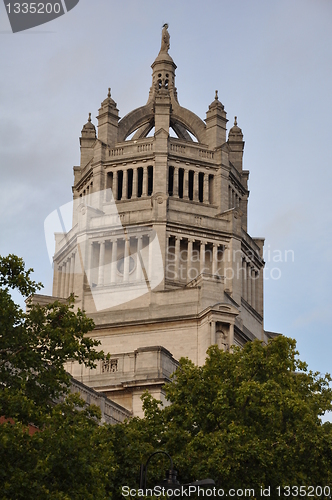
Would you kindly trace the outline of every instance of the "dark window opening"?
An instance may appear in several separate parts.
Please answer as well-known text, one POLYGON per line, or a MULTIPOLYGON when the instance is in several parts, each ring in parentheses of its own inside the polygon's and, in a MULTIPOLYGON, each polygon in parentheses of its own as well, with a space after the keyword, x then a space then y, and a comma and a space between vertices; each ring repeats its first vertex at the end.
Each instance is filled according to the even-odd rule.
POLYGON ((168 185, 168 192, 169 196, 173 196, 174 182, 174 167, 170 166, 169 168, 168 185))
POLYGON ((199 201, 202 202, 203 202, 203 198, 204 180, 204 173, 200 172, 198 177, 199 183, 199 194, 199 201))
POLYGON ((191 171, 190 169, 188 179, 189 183, 188 190, 188 195, 190 200, 193 200, 193 196, 194 178, 194 171, 191 171))
POLYGON ((169 83, 167 79, 165 81, 165 88, 168 89, 168 83, 169 83))
MULTIPOLYGON (((127 198, 130 200, 133 194, 133 169, 128 169, 127 172, 127 198)), ((135 192, 134 195, 135 197, 135 192)))
POLYGON ((121 200, 122 198, 123 180, 123 171, 119 170, 121 171, 118 171, 118 187, 117 200, 121 200))
POLYGON ((214 181, 214 177, 213 175, 209 175, 209 203, 212 204, 214 199, 213 187, 214 181))
POLYGON ((137 196, 140 198, 142 196, 143 188, 143 169, 144 168, 140 167, 137 169, 138 181, 138 187, 137 196))
POLYGON ((148 168, 148 196, 151 196, 153 192, 153 168, 154 167, 150 166, 148 168))
POLYGON ((182 168, 179 169, 178 187, 179 198, 183 199, 184 189, 184 169, 182 168))

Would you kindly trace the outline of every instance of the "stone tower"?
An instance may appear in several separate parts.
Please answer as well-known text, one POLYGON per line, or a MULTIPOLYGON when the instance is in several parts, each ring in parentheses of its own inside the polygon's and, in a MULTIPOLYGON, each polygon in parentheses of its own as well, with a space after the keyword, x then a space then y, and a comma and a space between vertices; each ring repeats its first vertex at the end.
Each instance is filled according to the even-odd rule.
POLYGON ((53 296, 65 298, 74 292, 77 307, 84 308, 97 324, 92 336, 100 340, 104 351, 112 354, 94 371, 76 365, 67 367, 74 377, 108 396, 136 414, 140 414, 140 396, 146 387, 155 395, 162 398, 162 385, 169 378, 181 356, 186 356, 199 365, 204 363, 208 346, 215 344, 226 350, 256 338, 265 341, 269 335, 263 328, 263 238, 253 238, 247 233, 248 171, 243 169, 244 136, 236 121, 227 134, 227 119, 223 104, 219 100, 217 91, 204 120, 179 104, 175 82, 176 65, 170 55, 168 26, 164 24, 160 51, 152 66, 152 84, 146 104, 134 110, 121 119, 110 89, 98 112, 98 134, 90 116, 80 136, 81 159, 80 166, 74 167, 73 206, 73 227, 69 232, 56 235, 53 296))

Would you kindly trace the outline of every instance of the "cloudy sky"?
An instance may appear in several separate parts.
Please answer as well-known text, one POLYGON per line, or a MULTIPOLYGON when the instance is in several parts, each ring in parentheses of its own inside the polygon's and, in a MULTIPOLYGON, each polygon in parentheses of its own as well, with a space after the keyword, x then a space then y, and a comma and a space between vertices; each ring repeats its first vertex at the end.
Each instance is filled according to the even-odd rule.
POLYGON ((80 0, 79 4, 65 15, 45 25, 12 35, 4 4, 0 3, 0 194, 0 255, 14 253, 23 257, 27 265, 35 269, 35 277, 46 285, 43 293, 51 293, 52 271, 46 249, 43 223, 48 214, 71 199, 72 167, 80 162, 78 137, 90 111, 95 125, 97 112, 109 86, 122 116, 146 102, 151 81, 151 65, 159 51, 162 25, 168 21, 171 38, 170 53, 178 67, 176 81, 180 103, 203 118, 217 88, 231 124, 236 114, 246 142, 243 168, 250 170, 249 234, 266 237, 265 329, 280 332, 297 339, 301 356, 314 371, 332 372, 331 242, 332 122, 332 0, 326 0, 120 0, 80 0))

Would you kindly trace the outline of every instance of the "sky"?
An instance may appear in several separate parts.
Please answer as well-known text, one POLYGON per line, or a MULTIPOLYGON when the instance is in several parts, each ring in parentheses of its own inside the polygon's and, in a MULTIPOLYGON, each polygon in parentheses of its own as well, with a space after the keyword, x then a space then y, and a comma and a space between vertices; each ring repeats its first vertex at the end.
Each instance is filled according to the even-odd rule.
POLYGON ((90 111, 93 123, 109 86, 121 116, 146 103, 151 82, 151 65, 159 52, 162 24, 169 23, 170 54, 177 66, 176 83, 180 105, 190 109, 203 119, 217 88, 231 127, 236 114, 245 139, 244 168, 250 171, 249 184, 248 233, 254 237, 265 237, 265 328, 296 339, 301 358, 315 371, 332 373, 332 310, 331 303, 332 219, 330 187, 332 180, 331 116, 332 112, 332 0, 166 0, 80 0, 75 8, 52 22, 15 34, 11 31, 4 4, 0 2, 0 256, 14 253, 24 258, 27 266, 35 269, 35 280, 44 282, 43 294, 51 294, 52 272, 44 238, 44 220, 54 209, 71 200, 72 167, 79 164, 79 136, 90 111))

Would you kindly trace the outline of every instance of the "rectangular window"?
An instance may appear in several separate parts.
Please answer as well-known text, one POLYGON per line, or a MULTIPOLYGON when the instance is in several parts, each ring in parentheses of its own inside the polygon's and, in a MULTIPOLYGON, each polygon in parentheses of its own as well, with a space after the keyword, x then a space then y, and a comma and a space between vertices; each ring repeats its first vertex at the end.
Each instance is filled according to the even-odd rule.
POLYGON ((119 170, 121 171, 118 171, 118 194, 117 199, 120 200, 122 199, 123 180, 123 171, 119 170))
POLYGON ((174 182, 174 167, 170 166, 169 169, 168 174, 168 192, 169 196, 173 196, 174 182))
POLYGON ((131 199, 133 192, 133 169, 128 169, 127 172, 128 177, 126 178, 128 179, 127 186, 127 199, 131 199))
POLYGON ((153 192, 153 168, 154 167, 150 166, 148 168, 148 196, 151 196, 153 192))
POLYGON ((189 176, 188 180, 189 182, 188 191, 188 195, 190 200, 193 200, 193 195, 194 177, 194 171, 189 170, 189 176))
POLYGON ((184 170, 185 169, 181 168, 179 170, 179 180, 178 178, 179 185, 178 183, 179 198, 183 199, 184 185, 184 170))
POLYGON ((143 168, 141 167, 140 166, 137 170, 138 182, 138 187, 137 196, 139 199, 142 195, 143 189, 143 168))
POLYGON ((200 172, 199 175, 198 179, 199 181, 199 191, 198 189, 199 201, 202 202, 203 202, 203 197, 204 179, 204 173, 200 172))

